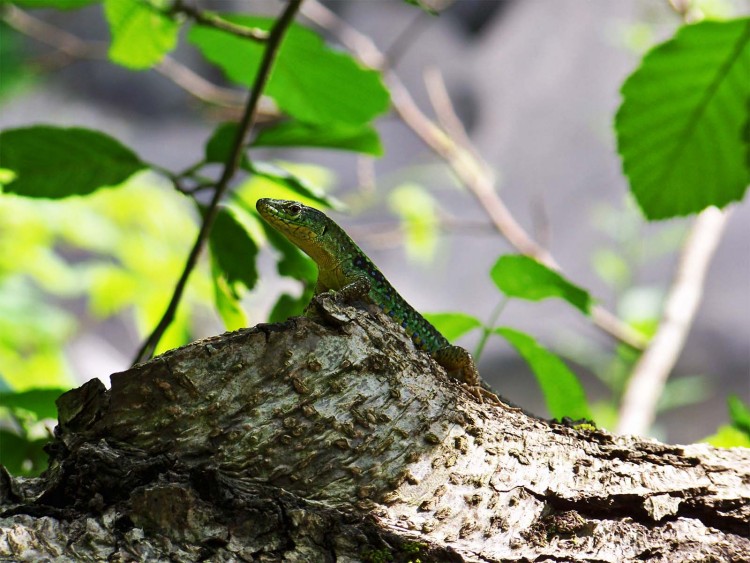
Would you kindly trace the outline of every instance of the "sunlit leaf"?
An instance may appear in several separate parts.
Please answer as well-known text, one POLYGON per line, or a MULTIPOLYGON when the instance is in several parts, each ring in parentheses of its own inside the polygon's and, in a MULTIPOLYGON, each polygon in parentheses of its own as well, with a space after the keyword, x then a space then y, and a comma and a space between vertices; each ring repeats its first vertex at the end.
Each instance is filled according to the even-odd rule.
POLYGON ((214 286, 214 299, 217 310, 227 330, 231 331, 248 326, 248 321, 246 313, 240 303, 235 291, 231 288, 217 262, 216 258, 212 255, 212 275, 214 286))
POLYGON ((26 391, 16 393, 12 392, 0 392, 0 406, 15 409, 23 409, 31 412, 35 414, 37 419, 52 418, 57 418, 57 409, 55 403, 56 399, 63 393, 69 390, 67 388, 54 388, 50 389, 30 389, 26 391))
POLYGON ((136 154, 111 137, 97 131, 79 128, 64 128, 48 126, 34 126, 18 129, 11 129, 0 132, 0 166, 13 171, 16 175, 15 179, 3 187, 3 191, 30 197, 47 198, 63 198, 68 196, 89 194, 101 187, 119 185, 136 172, 146 167, 136 154))
POLYGON ((378 156, 383 155, 383 149, 377 132, 371 125, 350 125, 331 123, 323 126, 309 124, 294 120, 290 120, 264 128, 260 132, 252 142, 252 146, 275 146, 314 147, 336 149, 351 151, 378 156))
POLYGON ((750 181, 750 168, 746 162, 748 145, 742 138, 742 129, 749 118, 747 101, 750 96, 750 17, 722 22, 706 21, 680 28, 674 38, 656 47, 644 57, 641 65, 624 83, 622 89, 623 102, 617 114, 615 124, 618 146, 632 191, 645 215, 650 219, 659 219, 695 213, 711 205, 722 206, 742 198, 750 181))
POLYGON ((719 427, 714 435, 705 438, 700 442, 705 442, 717 447, 727 448, 738 447, 750 448, 750 434, 730 425, 724 425, 719 427))
POLYGON ((165 55, 176 47, 180 25, 166 16, 147 0, 104 0, 104 10, 112 37, 112 42, 108 53, 111 60, 116 63, 132 69, 147 69, 161 61, 165 55))
POLYGON ((508 297, 515 297, 535 301, 553 297, 564 299, 584 313, 589 314, 592 300, 589 294, 581 288, 571 283, 555 272, 531 258, 520 255, 505 255, 500 257, 493 267, 490 274, 497 287, 508 297))
POLYGON ((340 209, 341 205, 336 199, 326 194, 322 189, 311 182, 273 163, 255 161, 249 164, 248 170, 257 176, 268 179, 272 181, 285 186, 296 196, 301 196, 303 202, 308 201, 316 203, 320 206, 329 208, 340 209))
MULTIPOLYGON (((353 125, 363 125, 388 109, 389 97, 378 72, 364 68, 347 53, 330 49, 316 33, 311 30, 295 24, 288 31, 277 56, 273 72, 264 92, 272 97, 283 111, 307 123, 324 124, 337 123, 353 125)), ((217 29, 196 25, 190 29, 188 40, 198 47, 206 58, 219 66, 232 81, 249 86, 253 83, 266 44, 241 38, 217 29)), ((269 30, 276 20, 262 17, 223 15, 233 22, 247 27, 269 30)))
POLYGON ((470 331, 481 327, 482 323, 477 319, 470 315, 462 313, 424 313, 423 316, 447 339, 452 342, 470 331))
POLYGON ((407 254, 411 259, 423 262, 431 261, 437 249, 438 231, 437 205, 431 194, 421 186, 414 184, 403 184, 392 191, 389 197, 389 203, 392 210, 398 214, 404 226, 406 236, 405 247, 407 254))
POLYGON ((582 385, 575 374, 568 368, 562 360, 541 345, 532 337, 519 331, 508 328, 499 328, 493 331, 504 337, 526 361, 531 368, 540 386, 548 410, 552 417, 559 419, 567 416, 573 419, 591 419, 591 414, 582 385))

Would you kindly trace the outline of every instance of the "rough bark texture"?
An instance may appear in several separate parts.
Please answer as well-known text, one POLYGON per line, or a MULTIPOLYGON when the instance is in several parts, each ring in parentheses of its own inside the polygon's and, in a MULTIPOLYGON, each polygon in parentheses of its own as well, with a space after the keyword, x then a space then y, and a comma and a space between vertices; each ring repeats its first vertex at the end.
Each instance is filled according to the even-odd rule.
POLYGON ((3 560, 216 561, 750 561, 750 450, 722 450, 703 445, 679 446, 544 423, 512 408, 478 403, 462 386, 450 380, 426 354, 416 351, 407 336, 382 315, 322 300, 317 318, 296 318, 282 324, 264 325, 200 341, 113 376, 109 392, 96 379, 59 398, 60 418, 48 472, 39 479, 18 479, 0 471, 0 556, 3 560))

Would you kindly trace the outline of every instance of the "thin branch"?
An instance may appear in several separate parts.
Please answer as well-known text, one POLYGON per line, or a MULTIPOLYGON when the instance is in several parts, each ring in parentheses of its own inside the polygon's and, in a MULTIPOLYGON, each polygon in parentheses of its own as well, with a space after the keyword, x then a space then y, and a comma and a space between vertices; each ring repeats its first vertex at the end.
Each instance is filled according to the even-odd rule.
MULTIPOLYGON (((470 150, 459 145, 436 124, 423 113, 395 74, 386 70, 385 76, 390 88, 393 107, 405 123, 436 153, 447 162, 461 182, 476 198, 489 216, 496 228, 516 250, 539 261, 552 269, 561 269, 550 253, 532 239, 516 220, 496 191, 494 175, 488 166, 470 150)), ((316 24, 335 33, 340 41, 355 53, 363 63, 374 68, 387 69, 386 59, 369 38, 353 28, 317 1, 311 0, 305 6, 302 13, 316 24)), ((598 327, 617 339, 637 349, 645 348, 647 341, 643 335, 630 327, 600 305, 592 307, 592 320, 598 327)))
POLYGON ((291 24, 303 0, 289 0, 287 7, 271 29, 261 63, 254 80, 249 98, 235 136, 229 158, 225 164, 222 174, 216 185, 214 194, 206 212, 194 245, 188 257, 182 274, 176 285, 170 302, 161 320, 139 350, 134 363, 145 361, 152 356, 161 338, 173 319, 188 280, 209 237, 211 229, 219 211, 219 204, 239 165, 242 156, 245 138, 254 124, 261 95, 270 75, 271 70, 285 33, 291 24))
POLYGON ((181 88, 201 101, 224 107, 237 108, 242 106, 243 96, 239 91, 218 86, 205 79, 186 66, 169 56, 165 56, 159 64, 154 67, 155 71, 164 76, 181 88))
MULTIPOLYGON (((107 60, 108 43, 100 41, 86 41, 62 29, 56 27, 25 12, 12 5, 5 5, 3 16, 4 21, 15 30, 55 49, 54 57, 46 56, 45 68, 60 68, 78 60, 107 60)), ((184 65, 169 56, 165 56, 159 64, 154 67, 155 71, 164 76, 181 88, 201 101, 224 107, 238 108, 243 106, 244 96, 238 91, 218 86, 206 80, 184 65)))
POLYGON ((701 301, 707 270, 721 237, 731 212, 708 207, 694 221, 682 250, 675 276, 667 296, 659 327, 649 346, 636 364, 627 385, 621 406, 617 433, 642 435, 647 432, 655 417, 658 400, 662 394, 667 380, 681 352, 701 301))
POLYGON ((221 30, 236 36, 258 42, 267 42, 270 38, 269 33, 265 30, 258 28, 249 28, 241 25, 235 24, 211 12, 203 11, 197 9, 184 3, 180 0, 176 0, 173 6, 168 10, 168 14, 182 14, 199 24, 221 30))

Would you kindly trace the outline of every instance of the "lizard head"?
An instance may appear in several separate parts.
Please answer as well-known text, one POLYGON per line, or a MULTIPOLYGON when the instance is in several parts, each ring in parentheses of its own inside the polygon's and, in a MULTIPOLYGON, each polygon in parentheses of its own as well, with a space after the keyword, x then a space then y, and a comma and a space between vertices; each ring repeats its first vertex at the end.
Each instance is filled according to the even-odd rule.
POLYGON ((320 265, 332 262, 335 258, 330 255, 331 244, 326 241, 333 235, 332 231, 338 230, 334 222, 323 213, 315 209, 294 201, 263 198, 257 201, 256 208, 263 219, 311 257, 320 265))

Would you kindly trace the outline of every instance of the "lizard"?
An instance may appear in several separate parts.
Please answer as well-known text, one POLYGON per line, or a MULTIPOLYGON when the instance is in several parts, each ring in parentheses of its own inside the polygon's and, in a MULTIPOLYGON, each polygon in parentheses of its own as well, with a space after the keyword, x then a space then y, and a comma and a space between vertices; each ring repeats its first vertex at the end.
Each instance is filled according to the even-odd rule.
POLYGON ((256 208, 261 217, 272 227, 310 257, 318 265, 318 277, 314 291, 315 296, 329 292, 338 300, 344 302, 360 299, 371 302, 402 327, 418 349, 428 353, 452 377, 466 384, 481 403, 483 394, 498 402, 498 397, 484 387, 471 354, 463 348, 452 344, 426 319, 410 305, 395 289, 371 260, 339 225, 321 211, 296 201, 262 198, 257 201, 256 208))

